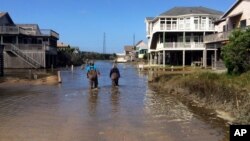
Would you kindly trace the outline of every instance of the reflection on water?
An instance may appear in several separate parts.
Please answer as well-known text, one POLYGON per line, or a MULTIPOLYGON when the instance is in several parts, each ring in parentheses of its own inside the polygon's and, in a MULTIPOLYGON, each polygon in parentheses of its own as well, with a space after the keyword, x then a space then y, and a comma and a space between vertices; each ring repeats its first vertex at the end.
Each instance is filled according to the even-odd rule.
POLYGON ((221 141, 226 139, 225 125, 223 121, 211 120, 214 116, 209 117, 202 116, 194 110, 180 101, 177 98, 166 93, 157 93, 151 90, 147 83, 147 75, 139 73, 132 65, 122 64, 117 65, 121 72, 120 87, 112 87, 109 74, 112 64, 111 62, 97 62, 96 64, 102 74, 99 78, 99 90, 90 90, 86 76, 86 72, 76 67, 72 73, 70 70, 61 71, 63 83, 53 86, 37 86, 21 84, 5 85, 7 84, 0 84, 0 139, 5 141, 20 140, 61 140, 65 141, 100 140, 147 141, 157 140, 158 141, 180 141, 212 141, 221 141))
POLYGON ((145 102, 145 108, 146 112, 151 114, 153 115, 155 120, 157 121, 161 119, 163 119, 169 122, 173 122, 175 121, 179 122, 180 121, 184 122, 188 122, 193 118, 193 114, 190 112, 188 108, 179 101, 177 101, 175 97, 167 96, 166 95, 166 94, 159 93, 155 93, 155 92, 149 90, 146 97, 147 99, 145 102))
POLYGON ((88 99, 89 113, 92 117, 93 116, 96 114, 96 109, 98 102, 98 90, 89 90, 89 98, 88 99))

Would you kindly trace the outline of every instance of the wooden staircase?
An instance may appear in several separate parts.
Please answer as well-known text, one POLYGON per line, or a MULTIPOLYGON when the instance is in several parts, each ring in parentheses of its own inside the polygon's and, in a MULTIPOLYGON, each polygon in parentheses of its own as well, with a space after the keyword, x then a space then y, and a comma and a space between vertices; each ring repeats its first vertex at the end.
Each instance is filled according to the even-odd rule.
POLYGON ((9 51, 17 56, 18 56, 23 60, 33 67, 33 68, 37 69, 43 67, 41 64, 34 59, 30 57, 24 53, 17 47, 15 45, 11 44, 11 45, 5 48, 5 51, 9 51))
POLYGON ((222 61, 221 59, 217 61, 216 64, 216 70, 222 70, 226 69, 226 67, 223 61, 223 59, 222 61))

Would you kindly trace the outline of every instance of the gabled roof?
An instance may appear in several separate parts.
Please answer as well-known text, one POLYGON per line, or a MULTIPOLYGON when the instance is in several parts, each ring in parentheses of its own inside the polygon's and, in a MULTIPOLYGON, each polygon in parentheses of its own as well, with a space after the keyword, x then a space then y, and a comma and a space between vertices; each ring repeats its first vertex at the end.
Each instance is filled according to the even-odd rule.
POLYGON ((4 12, 0 12, 0 18, 4 15, 6 14, 4 12))
POLYGON ((205 14, 218 15, 222 15, 223 13, 223 12, 216 10, 204 7, 200 7, 202 6, 198 7, 175 7, 159 15, 162 16, 178 16, 182 15, 195 14, 205 14))
POLYGON ((0 12, 0 21, 1 19, 1 18, 6 17, 8 19, 9 23, 9 24, 14 25, 14 23, 10 16, 9 16, 8 12, 0 12))
POLYGON ((228 12, 225 12, 223 16, 220 18, 222 19, 226 17, 227 17, 228 14, 236 7, 243 1, 250 1, 250 0, 236 0, 236 2, 229 8, 230 9, 226 11, 228 12))
POLYGON ((124 50, 127 51, 134 51, 134 46, 132 46, 126 45, 128 46, 124 46, 124 50))
POLYGON ((138 46, 142 41, 143 43, 143 40, 139 40, 141 41, 137 42, 135 46, 138 46))

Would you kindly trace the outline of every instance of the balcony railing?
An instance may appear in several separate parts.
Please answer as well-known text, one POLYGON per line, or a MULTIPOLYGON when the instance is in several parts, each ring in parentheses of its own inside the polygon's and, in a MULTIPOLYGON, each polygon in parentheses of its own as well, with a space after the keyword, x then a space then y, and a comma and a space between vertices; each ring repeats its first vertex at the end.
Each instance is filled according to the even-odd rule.
POLYGON ((48 29, 42 29, 40 30, 43 36, 51 36, 56 38, 59 39, 59 34, 56 32, 52 30, 48 29))
POLYGON ((19 34, 19 28, 15 26, 0 26, 0 34, 19 34))
MULTIPOLYGON (((38 44, 19 44, 14 46, 17 48, 18 48, 18 49, 23 51, 24 52, 31 52, 35 51, 38 52, 36 51, 40 52, 38 51, 44 52, 46 48, 45 47, 44 45, 38 44)), ((11 45, 13 44, 4 44, 5 46, 4 50, 5 49, 7 51, 11 49, 11 45)))
POLYGON ((174 49, 179 48, 188 48, 192 49, 199 48, 203 48, 205 47, 204 43, 198 42, 184 42, 186 43, 180 42, 166 42, 165 44, 161 43, 157 45, 161 48, 170 48, 174 49))
POLYGON ((232 31, 228 31, 226 32, 222 32, 214 34, 212 34, 204 36, 203 41, 204 39, 204 43, 209 43, 218 42, 225 41, 229 39, 229 35, 230 35, 232 31))
MULTIPOLYGON (((35 33, 33 33, 34 31, 27 30, 21 27, 17 26, 0 26, 0 34, 20 34, 31 35, 35 35, 35 33)), ((52 30, 46 29, 42 29, 40 30, 43 37, 44 36, 51 36, 56 38, 59 39, 59 34, 56 32, 52 30)))
MULTIPOLYGON (((229 40, 229 38, 230 34, 235 30, 233 29, 228 30, 230 31, 215 33, 217 34, 212 34, 204 36, 203 41, 204 39, 204 43, 209 43, 220 42, 229 40)), ((250 28, 250 26, 247 26, 238 28, 235 29, 239 29, 245 31, 245 30, 250 28)))
POLYGON ((200 24, 192 24, 188 23, 184 24, 161 24, 160 22, 156 22, 156 24, 155 22, 152 30, 154 31, 147 31, 151 33, 159 31, 193 31, 191 30, 200 31, 205 31, 203 30, 213 31, 215 30, 214 25, 211 25, 211 24, 207 26, 208 25, 200 24))

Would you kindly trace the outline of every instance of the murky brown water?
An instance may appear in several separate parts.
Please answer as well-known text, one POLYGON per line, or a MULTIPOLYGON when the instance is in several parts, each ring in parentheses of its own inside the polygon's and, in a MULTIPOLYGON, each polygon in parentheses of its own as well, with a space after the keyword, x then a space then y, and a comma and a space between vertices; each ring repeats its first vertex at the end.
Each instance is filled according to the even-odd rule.
POLYGON ((23 84, 13 85, 0 84, 0 141, 202 141, 220 141, 227 140, 227 128, 224 121, 217 118, 211 113, 184 103, 172 96, 165 93, 157 93, 151 90, 148 86, 146 76, 138 73, 134 66, 123 64, 119 64, 122 77, 120 80, 120 88, 111 88, 111 82, 108 76, 112 64, 108 62, 98 62, 97 66, 101 71, 101 75, 99 79, 99 91, 89 91, 85 72, 77 68, 73 73, 69 71, 62 71, 62 77, 63 83, 58 85, 49 86, 43 85, 39 86, 35 86, 23 84))

